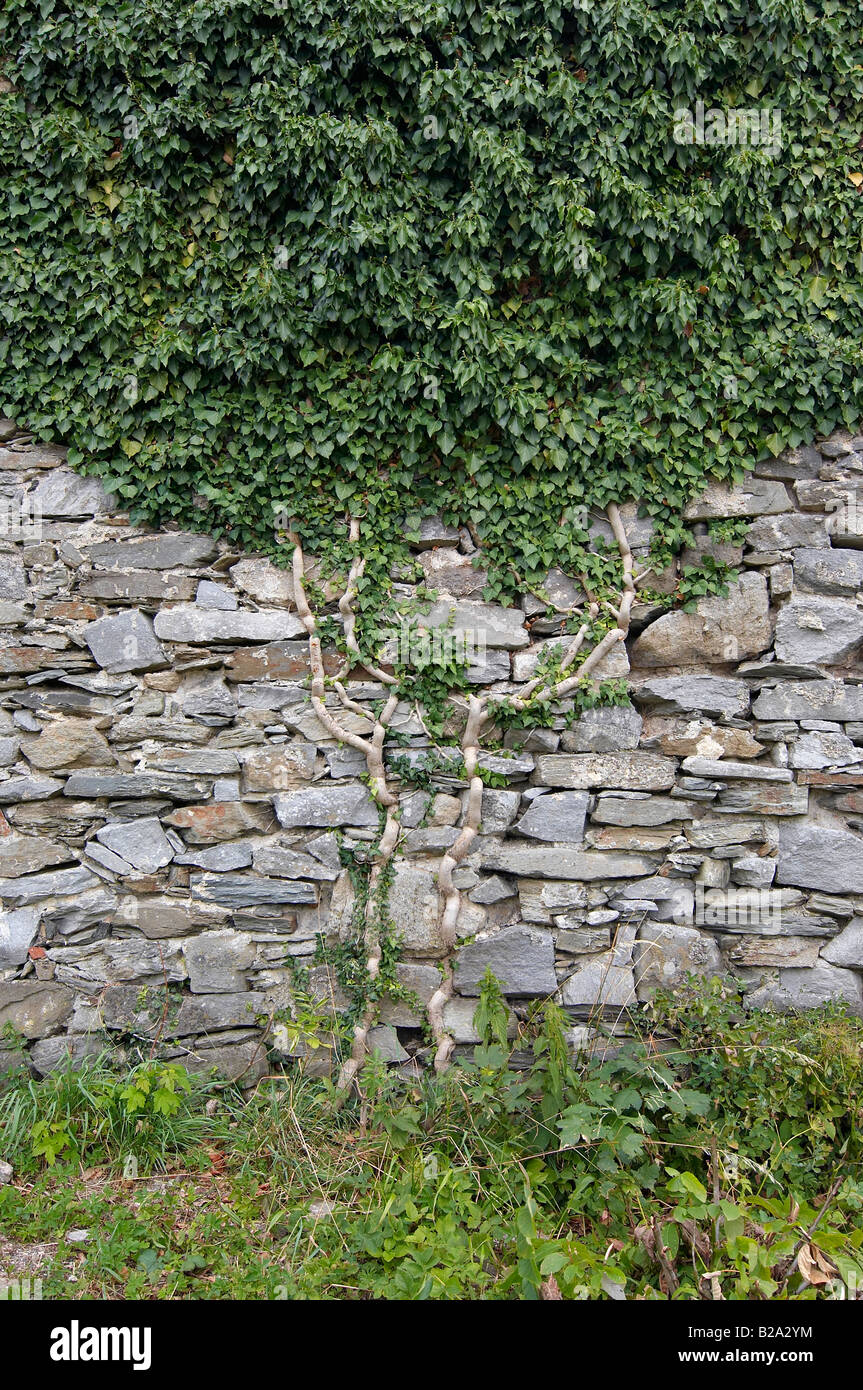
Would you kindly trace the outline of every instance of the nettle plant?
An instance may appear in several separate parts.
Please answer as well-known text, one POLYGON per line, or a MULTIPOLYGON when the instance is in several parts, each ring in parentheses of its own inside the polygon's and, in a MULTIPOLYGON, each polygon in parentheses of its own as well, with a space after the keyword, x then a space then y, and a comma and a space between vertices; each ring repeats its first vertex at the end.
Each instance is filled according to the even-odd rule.
MULTIPOLYGON (((379 641, 394 562, 405 560, 405 517, 431 512, 468 527, 482 548, 490 599, 539 591, 551 565, 577 577, 587 598, 559 664, 497 707, 496 696, 464 697, 459 741, 469 790, 462 834, 440 864, 443 935, 453 942, 459 899, 451 877, 480 825, 479 736, 496 721, 538 720, 561 698, 597 699, 590 676, 605 650, 625 636, 637 581, 618 506, 635 499, 654 520, 657 555, 684 541, 683 505, 712 478, 737 482, 754 460, 857 422, 863 403, 863 58, 857 9, 841 0, 718 0, 515 0, 510 4, 310 0, 7 1, 0 16, 0 150, 7 196, 0 218, 0 269, 5 289, 0 408, 42 436, 69 442, 72 465, 98 475, 138 519, 203 528, 294 566, 299 610, 309 632, 313 701, 326 730, 363 751, 383 821, 366 899, 371 905, 399 839, 398 809, 382 753, 401 680, 384 666, 379 641), (350 710, 344 675, 325 678, 320 646, 337 638, 346 662, 361 665, 389 691, 367 736, 349 735, 325 696, 327 685, 350 710), (305 579, 307 555, 347 574, 338 629, 305 579), (590 517, 609 520, 616 550, 591 548, 590 517)), ((355 1080, 375 1002, 369 987, 342 1080, 355 1080)), ((452 1052, 442 1024, 449 967, 429 1009, 441 1067, 452 1052)), ((372 908, 364 932, 369 982, 379 973, 381 946, 372 908)), ((687 574, 678 597, 690 601, 722 575, 687 574)))

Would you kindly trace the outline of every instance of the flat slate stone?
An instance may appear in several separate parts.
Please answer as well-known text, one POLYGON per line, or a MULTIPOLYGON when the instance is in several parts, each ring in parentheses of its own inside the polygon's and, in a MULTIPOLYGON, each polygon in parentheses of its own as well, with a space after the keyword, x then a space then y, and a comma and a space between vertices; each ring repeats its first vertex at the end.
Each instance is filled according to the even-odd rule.
POLYGON ((746 681, 707 675, 691 675, 647 680, 633 690, 633 698, 639 703, 645 703, 655 708, 658 713, 676 714, 701 713, 717 717, 728 718, 745 716, 749 713, 750 693, 746 681))
POLYGON ((0 911, 0 970, 16 969, 26 962, 28 950, 38 931, 42 913, 38 907, 24 907, 16 911, 0 911))
POLYGON ((175 855, 158 818, 143 818, 132 821, 108 825, 96 832, 96 838, 108 849, 126 861, 141 873, 152 873, 169 864, 175 855))
POLYGON ((254 867, 261 874, 294 880, 303 879, 315 881, 335 881, 341 869, 321 862, 310 854, 300 852, 278 845, 266 845, 255 848, 253 852, 254 867))
POLYGON ((457 953, 454 962, 455 989, 463 996, 478 996, 485 970, 490 968, 498 980, 504 993, 510 996, 542 996, 554 994, 557 986, 554 964, 554 947, 551 933, 532 926, 512 925, 464 947, 457 953))
POLYGON ((803 680, 791 682, 780 682, 773 686, 762 689, 752 705, 755 718, 766 720, 797 720, 817 718, 829 720, 850 721, 863 719, 863 685, 844 685, 841 681, 825 680, 803 680))
POLYGON ((586 852, 543 846, 522 847, 513 842, 490 848, 483 853, 482 866, 484 870, 515 874, 522 878, 536 878, 570 880, 594 880, 608 878, 635 878, 653 873, 656 867, 656 861, 645 856, 612 852, 586 852))
MULTIPOLYGON (((152 770, 138 773, 125 773, 73 772, 67 780, 62 793, 68 797, 93 798, 132 799, 165 796, 177 801, 192 801, 207 797, 211 783, 185 775, 152 770)), ((2 784, 0 784, 0 800, 2 800, 2 784)))
POLYGON ((792 509, 787 490, 781 481, 754 477, 750 475, 740 487, 731 488, 721 483, 711 483, 697 499, 687 505, 684 514, 685 520, 705 520, 738 517, 754 517, 788 512, 792 509))
POLYGON ((62 519, 84 518, 107 515, 116 510, 117 502, 114 494, 108 494, 98 478, 84 477, 63 468, 55 468, 48 473, 39 482, 28 498, 32 514, 43 518, 62 519))
POLYGON ((311 827, 360 826, 378 825, 379 811, 366 787, 360 783, 329 788, 317 787, 294 791, 274 797, 274 808, 280 824, 283 828, 311 827))
POLYGON ((714 759, 698 756, 684 758, 682 765, 682 770, 692 776, 712 779, 717 778, 742 778, 750 781, 791 782, 794 774, 788 769, 755 761, 747 762, 738 762, 727 759, 714 759))
POLYGON ((218 544, 213 538, 197 534, 168 532, 162 535, 105 542, 84 547, 85 554, 96 565, 108 568, 167 570, 183 567, 198 567, 216 558, 218 554, 218 544))
POLYGON ((777 620, 775 647, 777 657, 782 661, 830 664, 841 661, 855 651, 863 641, 863 611, 854 604, 835 598, 800 595, 792 598, 782 609, 777 620))
POLYGON ((561 738, 562 748, 568 752, 608 752, 637 749, 642 729, 642 718, 635 709, 624 707, 601 707, 585 711, 571 729, 564 731, 561 738))
POLYGON ((0 838, 0 878, 12 878, 27 874, 36 873, 43 869, 56 865, 66 863, 75 857, 74 853, 68 846, 57 843, 36 835, 22 835, 13 833, 0 838))
POLYGON ((656 796, 635 800, 603 796, 598 801, 592 816, 592 821, 602 824, 627 827, 638 826, 661 826, 673 822, 693 818, 699 805, 681 798, 656 796))
POLYGON ((519 609, 508 609, 498 605, 474 602, 467 600, 442 600, 434 604, 428 614, 424 615, 421 620, 422 626, 428 629, 444 628, 456 633, 464 633, 472 646, 515 650, 529 645, 529 637, 524 625, 524 615, 519 609))
POLYGON ((0 982, 0 1030, 8 1024, 17 1032, 30 1039, 42 1037, 65 1023, 72 1011, 74 999, 73 992, 62 985, 51 982, 26 980, 18 981, 0 982))
POLYGON ((101 667, 113 673, 154 669, 168 664, 164 651, 154 634, 153 622, 138 610, 131 610, 109 617, 102 618, 88 625, 84 632, 84 637, 95 659, 101 667))
POLYGON ((298 616, 283 610, 245 610, 227 611, 203 608, 193 604, 180 604, 159 610, 154 623, 156 635, 163 640, 193 644, 202 644, 210 642, 268 642, 299 637, 306 632, 298 616))
POLYGON ((523 817, 516 823, 515 828, 519 833, 534 839, 552 842, 569 842, 579 844, 583 841, 585 820, 590 796, 585 792, 565 791, 558 793, 547 793, 535 799, 523 817))
POLYGON ((735 583, 729 584, 727 596, 712 596, 698 599, 692 612, 676 611, 660 616, 645 629, 633 644, 631 655, 634 666, 671 667, 684 665, 723 664, 761 655, 771 646, 772 628, 766 579, 760 572, 746 571, 735 583))
POLYGON ((673 760, 648 752, 633 751, 615 754, 546 754, 537 756, 534 783, 570 789, 585 789, 600 787, 647 791, 668 789, 674 784, 676 765, 673 760))
POLYGON ((793 1012, 821 1007, 827 1003, 845 1002, 853 1015, 863 1018, 863 980, 858 973, 821 961, 809 968, 778 970, 778 980, 769 980, 746 996, 748 1006, 754 1008, 772 1008, 782 1012, 793 1012))
POLYGON ((855 549, 818 548, 808 549, 798 550, 794 558, 794 584, 802 589, 825 594, 854 594, 863 588, 863 553, 855 549))
POLYGON ((635 981, 632 966, 615 964, 615 954, 612 950, 585 958, 563 984, 562 999, 564 1005, 579 1011, 591 1011, 596 1008, 612 1010, 625 1009, 636 1005, 635 981))
POLYGON ((228 907, 244 907, 262 904, 301 904, 314 905, 317 901, 317 891, 313 884, 285 879, 275 879, 252 873, 236 873, 196 874, 190 875, 190 890, 193 897, 215 902, 228 907))
POLYGON ((54 778, 33 776, 18 776, 0 782, 0 804, 13 804, 24 802, 43 800, 49 798, 63 786, 62 782, 54 778))
POLYGON ((23 906, 52 897, 76 895, 100 885, 100 879, 79 864, 72 868, 46 873, 25 876, 17 879, 0 881, 0 899, 16 906, 23 906))
POLYGON ((863 893, 863 838, 850 832, 825 826, 808 823, 804 825, 784 825, 779 827, 779 858, 776 883, 816 889, 829 893, 839 887, 843 892, 863 893))

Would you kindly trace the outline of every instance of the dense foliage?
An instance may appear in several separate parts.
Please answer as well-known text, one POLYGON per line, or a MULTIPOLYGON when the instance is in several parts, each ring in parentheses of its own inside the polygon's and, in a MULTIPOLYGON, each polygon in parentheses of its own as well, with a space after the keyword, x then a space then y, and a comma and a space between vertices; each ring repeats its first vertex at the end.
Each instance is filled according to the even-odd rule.
POLYGON ((860 416, 863 242, 863 68, 858 5, 847 0, 500 0, 405 0, 6 0, 0 20, 0 149, 6 197, 0 228, 2 410, 71 445, 73 461, 95 470, 148 517, 230 532, 239 543, 272 549, 275 513, 297 516, 312 548, 338 535, 346 507, 363 516, 377 545, 404 534, 404 517, 430 507, 475 524, 494 555, 497 592, 556 563, 575 563, 585 526, 581 507, 634 496, 669 519, 710 474, 732 478, 756 458, 860 416), (771 143, 676 143, 700 100, 706 109, 764 111, 771 143))
POLYGON ((264 1083, 250 1099, 198 1078, 182 1089, 165 1063, 145 1062, 126 1075, 106 1056, 33 1084, 25 1074, 0 1084, 0 1151, 15 1164, 20 1181, 0 1189, 0 1220, 6 1241, 58 1240, 43 1271, 46 1297, 68 1297, 69 1269, 75 1267, 77 1297, 408 1299, 445 1298, 809 1299, 863 1296, 863 1183, 860 1138, 863 1027, 828 1009, 797 1018, 748 1017, 718 981, 658 1003, 641 1039, 616 1043, 606 1061, 568 1056, 566 1017, 552 1003, 541 1006, 509 1045, 499 986, 487 977, 474 1016, 486 1044, 445 1076, 412 1080, 372 1060, 364 1071, 365 1099, 334 1111, 329 1084, 295 1072, 264 1083), (129 1184, 131 1153, 142 1174, 168 1168, 166 1182, 129 1184), (89 1234, 83 1251, 61 1234, 83 1226, 89 1234))

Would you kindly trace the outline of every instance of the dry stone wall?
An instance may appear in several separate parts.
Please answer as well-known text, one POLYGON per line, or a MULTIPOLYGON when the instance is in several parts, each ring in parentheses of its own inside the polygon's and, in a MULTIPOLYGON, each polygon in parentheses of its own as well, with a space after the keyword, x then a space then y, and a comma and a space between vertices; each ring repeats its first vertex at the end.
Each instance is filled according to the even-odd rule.
MULTIPOLYGON (((339 1008, 346 1003, 318 944, 338 945, 350 930, 353 893, 342 850, 362 851, 379 833, 361 754, 329 737, 309 705, 307 648, 289 572, 205 536, 134 528, 96 482, 72 474, 61 449, 31 443, 8 421, 0 426, 0 1068, 17 1060, 16 1033, 36 1073, 131 1040, 248 1084, 293 1054, 285 1027, 298 965, 312 993, 339 1008)), ((515 1020, 536 997, 555 995, 572 1016, 574 1043, 623 1026, 639 1001, 694 974, 738 976, 753 1005, 795 1009, 837 999, 863 1017, 863 439, 841 435, 759 465, 741 489, 710 488, 688 511, 696 542, 673 569, 642 582, 670 593, 679 568, 709 554, 740 568, 726 597, 703 597, 690 613, 639 600, 626 647, 610 655, 599 675, 627 675, 633 706, 599 708, 554 727, 507 735, 504 749, 481 755, 480 766, 507 779, 483 792, 481 832, 454 876, 462 895, 454 990, 444 1020, 461 1048, 475 1041, 472 1012, 486 966, 500 977, 515 1020), (713 538, 708 523, 732 517, 752 522, 743 544, 713 538)), ((437 863, 457 837, 467 795, 457 755, 432 754, 419 710, 405 701, 394 716, 387 760, 420 769, 426 788, 392 774, 403 826, 387 906, 402 943, 398 976, 407 996, 385 999, 369 1041, 395 1064, 430 1055, 421 1009, 441 983, 437 863)), ((517 610, 482 603, 483 572, 470 533, 427 521, 416 551, 437 596, 425 627, 472 634, 471 685, 505 691, 529 678, 580 597, 577 585, 558 571, 517 610)), ((651 524, 622 508, 637 567, 646 570, 651 524)), ((356 706, 371 711, 384 687, 356 669, 345 687, 356 706)), ((366 733, 372 723, 354 710, 351 728, 366 733)))

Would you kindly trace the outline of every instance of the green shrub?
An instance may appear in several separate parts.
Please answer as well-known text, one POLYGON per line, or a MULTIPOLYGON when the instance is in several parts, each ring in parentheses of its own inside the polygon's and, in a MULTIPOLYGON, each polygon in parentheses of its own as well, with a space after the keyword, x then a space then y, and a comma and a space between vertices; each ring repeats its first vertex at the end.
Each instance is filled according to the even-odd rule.
POLYGON ((733 479, 758 456, 856 422, 861 409, 863 72, 856 7, 837 0, 595 0, 589 4, 346 0, 98 0, 6 0, 0 19, 0 150, 6 195, 0 228, 2 410, 71 445, 73 462, 99 473, 141 515, 229 533, 236 542, 279 554, 277 535, 293 517, 312 549, 330 546, 346 509, 360 515, 370 539, 367 585, 385 581, 389 553, 425 508, 475 523, 493 562, 492 594, 505 594, 555 564, 583 570, 587 509, 635 496, 675 534, 682 503, 712 475, 733 479), (678 143, 699 100, 709 110, 780 113, 780 143, 678 143))

